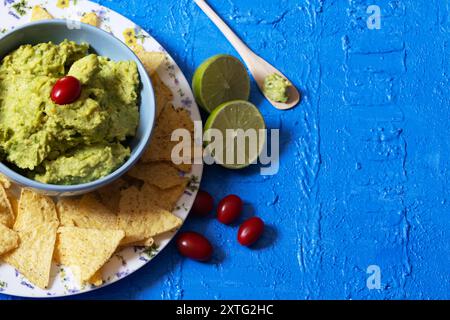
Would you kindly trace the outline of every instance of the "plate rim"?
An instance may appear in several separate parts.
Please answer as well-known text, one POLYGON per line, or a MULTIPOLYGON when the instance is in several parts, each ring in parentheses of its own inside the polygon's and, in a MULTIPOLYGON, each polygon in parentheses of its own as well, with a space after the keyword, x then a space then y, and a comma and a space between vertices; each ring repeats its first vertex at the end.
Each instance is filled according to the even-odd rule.
MULTIPOLYGON (((193 190, 189 188, 189 184, 185 189, 183 194, 178 201, 179 202, 188 191, 190 203, 186 210, 185 218, 179 217, 183 220, 181 226, 170 234, 164 244, 159 246, 156 254, 140 265, 134 268, 127 274, 122 277, 116 277, 106 282, 99 286, 87 286, 75 292, 67 291, 49 295, 45 295, 45 292, 49 293, 49 289, 39 289, 44 293, 32 294, 21 293, 16 291, 11 291, 7 288, 0 291, 0 295, 6 295, 16 297, 39 299, 46 299, 70 297, 92 292, 106 287, 124 279, 146 266, 169 245, 176 236, 184 224, 189 215, 203 177, 204 163, 193 163, 191 172, 186 174, 194 175, 199 179, 195 182, 197 187, 193 190)), ((182 88, 188 89, 192 97, 194 97, 193 91, 187 78, 182 70, 171 54, 165 49, 157 39, 147 31, 139 26, 132 20, 116 11, 98 3, 87 0, 80 0, 74 5, 77 10, 81 10, 88 5, 85 12, 90 12, 90 6, 100 10, 105 9, 110 14, 115 15, 134 25, 138 28, 152 41, 158 45, 167 56, 173 66, 180 71, 176 74, 181 77, 180 82, 185 81, 187 85, 182 88)), ((192 111, 196 111, 197 117, 190 111, 192 121, 201 121, 200 110, 194 98, 190 108, 183 108, 192 111)), ((48 6, 56 7, 56 2, 51 4, 44 0, 30 0, 30 2, 41 4, 45 4, 47 9, 48 6)), ((23 21, 23 17, 17 20, 16 26, 23 26, 30 21, 23 21)), ((100 25, 98 28, 110 33, 123 43, 123 40, 111 31, 106 30, 100 25)), ((55 20, 70 20, 66 18, 55 17, 55 20)), ((158 74, 161 78, 163 74, 158 74)), ((1 7, 6 8, 3 4, 1 7)), ((5 36, 2 33, 1 37, 5 36)), ((171 91, 174 93, 171 87, 171 91)))

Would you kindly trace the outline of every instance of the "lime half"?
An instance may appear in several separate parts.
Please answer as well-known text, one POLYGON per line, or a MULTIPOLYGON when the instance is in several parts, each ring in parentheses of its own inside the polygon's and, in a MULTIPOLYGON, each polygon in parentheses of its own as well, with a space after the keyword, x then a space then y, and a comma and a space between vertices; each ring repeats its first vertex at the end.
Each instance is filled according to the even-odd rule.
POLYGON ((200 67, 195 71, 192 84, 195 97, 200 106, 208 112, 212 112, 217 107, 223 103, 234 100, 248 100, 250 92, 250 81, 249 76, 245 67, 239 59, 229 55, 217 55, 208 59, 200 65, 200 67))
POLYGON ((204 139, 206 142, 206 148, 217 163, 227 168, 234 169, 240 169, 256 162, 264 146, 266 138, 265 122, 257 107, 247 101, 239 100, 223 103, 213 111, 208 118, 204 128, 204 139))

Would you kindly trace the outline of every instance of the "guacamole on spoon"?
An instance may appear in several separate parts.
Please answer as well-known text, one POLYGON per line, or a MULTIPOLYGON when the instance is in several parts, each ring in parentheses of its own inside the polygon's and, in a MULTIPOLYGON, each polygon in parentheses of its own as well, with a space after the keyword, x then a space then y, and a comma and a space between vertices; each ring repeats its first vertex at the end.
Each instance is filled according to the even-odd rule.
POLYGON ((276 102, 285 103, 289 100, 288 93, 288 89, 291 85, 290 82, 283 77, 275 73, 268 76, 264 79, 264 85, 263 90, 266 96, 271 100, 276 102))

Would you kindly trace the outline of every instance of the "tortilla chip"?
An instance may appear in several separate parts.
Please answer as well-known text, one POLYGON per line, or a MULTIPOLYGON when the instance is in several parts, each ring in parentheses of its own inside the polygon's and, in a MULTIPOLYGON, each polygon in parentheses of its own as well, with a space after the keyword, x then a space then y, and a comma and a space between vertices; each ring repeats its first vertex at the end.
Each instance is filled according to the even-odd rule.
POLYGON ((8 192, 7 191, 9 202, 10 200, 11 207, 13 211, 14 219, 15 219, 16 215, 17 217, 18 211, 18 199, 13 195, 8 192))
POLYGON ((52 222, 56 222, 59 224, 55 205, 52 199, 48 197, 26 189, 22 189, 19 204, 18 212, 13 229, 17 231, 21 231, 34 228, 39 225, 52 222))
POLYGON ((61 226, 68 226, 84 228, 101 229, 117 229, 117 218, 116 214, 112 212, 98 200, 94 194, 86 194, 81 199, 71 198, 61 198, 57 204, 57 209, 61 226))
MULTIPOLYGON (((191 136, 191 160, 193 157, 192 147, 194 147, 193 138, 194 125, 187 110, 183 109, 176 109, 172 106, 167 106, 163 111, 155 127, 149 147, 142 157, 142 161, 145 163, 156 161, 172 161, 172 149, 180 142, 176 141, 171 141, 172 132, 177 129, 182 128, 188 130, 191 136)), ((190 169, 190 166, 185 167, 183 166, 179 166, 185 170, 190 169)))
POLYGON ((162 127, 161 122, 158 122, 154 130, 149 146, 146 151, 141 158, 142 162, 147 163, 154 161, 171 161, 171 153, 173 148, 175 147, 176 143, 171 141, 170 140, 163 131, 162 127))
POLYGON ((3 186, 0 183, 0 224, 2 224, 9 228, 13 226, 15 217, 12 207, 7 194, 3 186))
POLYGON ((92 12, 84 14, 82 18, 81 17, 81 22, 84 23, 97 27, 99 26, 100 22, 100 21, 98 17, 94 12, 92 12))
POLYGON ((131 169, 127 174, 133 177, 142 180, 147 183, 154 185, 161 189, 167 189, 184 183, 188 178, 181 176, 177 170, 167 162, 152 162, 147 164, 139 163, 131 169))
POLYGON ((1 224, 0 225, 0 256, 18 247, 19 243, 19 235, 14 231, 1 224))
MULTIPOLYGON (((96 286, 97 287, 103 284, 103 280, 102 269, 98 270, 89 280, 85 282, 81 280, 81 270, 79 266, 73 266, 75 265, 69 266, 69 267, 74 277, 79 283, 79 284, 84 285, 85 283, 96 286)), ((56 261, 57 263, 61 263, 60 261, 56 261)), ((56 251, 55 256, 57 253, 56 251)))
POLYGON ((103 281, 101 269, 96 272, 88 281, 82 281, 81 278, 81 271, 80 267, 71 265, 73 266, 69 266, 70 269, 74 278, 80 285, 89 284, 97 287, 103 284, 103 281))
POLYGON ((184 164, 186 163, 176 164, 172 163, 170 164, 179 170, 185 173, 190 173, 192 170, 192 164, 184 164))
POLYGON ((13 266, 30 281, 37 286, 43 289, 47 288, 49 284, 50 273, 52 258, 54 250, 56 237, 56 233, 58 226, 58 222, 47 222, 47 223, 36 226, 32 228, 19 231, 20 244, 17 249, 3 256, 2 259, 13 266))
MULTIPOLYGON (((141 61, 146 69, 146 70, 151 77, 166 58, 165 54, 161 52, 147 52, 144 47, 140 44, 138 44, 138 37, 136 34, 136 28, 128 28, 123 31, 124 42, 134 51, 141 61)), ((143 38, 141 38, 141 42, 143 43, 143 38)))
POLYGON ((100 268, 88 281, 88 283, 93 285, 95 286, 99 286, 103 284, 103 276, 100 268))
POLYGON ((189 132, 193 133, 194 131, 194 124, 190 114, 188 110, 183 108, 178 108, 177 110, 176 108, 177 115, 177 119, 173 121, 177 124, 176 127, 180 128, 184 128, 188 130, 189 132))
MULTIPOLYGON (((154 242, 154 239, 152 238, 148 238, 146 239, 132 243, 126 243, 127 246, 146 247, 150 247, 153 246, 154 242)), ((122 242, 125 240, 126 241, 127 241, 126 237, 122 242)))
POLYGON ((160 78, 157 73, 154 73, 151 77, 152 82, 154 91, 155 92, 156 106, 156 118, 157 120, 166 106, 170 105, 170 104, 173 99, 173 95, 171 89, 165 85, 165 84, 160 78))
POLYGON ((157 235, 179 228, 182 224, 182 220, 168 211, 155 205, 144 184, 143 190, 140 191, 134 186, 122 191, 118 217, 119 217, 119 228, 125 231, 126 237, 121 244, 133 243, 144 240, 157 235))
POLYGON ((7 189, 11 187, 11 183, 9 179, 5 176, 2 174, 0 174, 0 184, 2 184, 5 189, 7 189))
POLYGON ((83 283, 89 281, 111 257, 116 250, 120 242, 123 238, 125 234, 123 230, 103 230, 89 229, 74 227, 60 227, 58 230, 58 238, 55 251, 57 258, 62 264, 70 267, 74 266, 79 268, 79 280, 83 283))
POLYGON ((37 5, 33 7, 31 17, 31 21, 35 21, 44 20, 53 19, 53 16, 44 8, 40 6, 37 5))
POLYGON ((127 181, 123 179, 118 179, 108 185, 97 190, 97 194, 98 194, 100 198, 102 203, 110 210, 114 213, 117 213, 119 209, 120 194, 121 190, 125 189, 130 186, 127 181))
POLYGON ((155 205, 171 212, 175 209, 176 204, 183 194, 189 182, 188 179, 181 184, 174 187, 163 190, 159 188, 149 184, 143 184, 142 191, 148 199, 150 201, 155 205))
POLYGON ((158 69, 164 62, 166 58, 166 57, 165 53, 161 52, 149 52, 145 50, 142 46, 138 45, 133 45, 132 48, 144 66, 148 74, 151 76, 156 73, 158 69))

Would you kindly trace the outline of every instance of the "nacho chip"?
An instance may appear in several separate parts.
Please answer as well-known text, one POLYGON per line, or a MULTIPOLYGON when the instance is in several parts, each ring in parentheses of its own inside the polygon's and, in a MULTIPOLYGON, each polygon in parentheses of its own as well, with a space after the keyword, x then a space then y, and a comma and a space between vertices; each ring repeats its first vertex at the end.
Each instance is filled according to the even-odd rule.
POLYGON ((132 48, 144 66, 147 72, 150 76, 154 74, 155 74, 158 69, 164 62, 166 58, 166 57, 165 53, 161 52, 149 52, 145 50, 142 46, 138 45, 134 45, 132 48))
POLYGON ((14 220, 17 215, 18 213, 18 199, 13 195, 8 192, 7 192, 11 207, 13 211, 14 218, 14 220))
POLYGON ((53 19, 53 16, 44 8, 40 6, 37 5, 33 7, 31 17, 31 21, 35 21, 44 20, 53 19))
MULTIPOLYGON (((146 247, 152 247, 154 243, 154 239, 152 238, 148 238, 146 239, 132 243, 126 243, 127 246, 146 247)), ((124 240, 127 241, 126 237, 124 240)))
POLYGON ((18 247, 19 243, 19 235, 14 231, 1 224, 0 225, 0 256, 18 247))
POLYGON ((152 82, 155 94, 156 104, 156 119, 158 119, 162 112, 163 112, 164 108, 171 104, 172 99, 173 101, 173 96, 172 92, 169 87, 167 87, 163 81, 160 78, 157 73, 154 73, 151 77, 152 82))
POLYGON ((119 228, 125 231, 126 237, 122 242, 122 244, 138 242, 163 233, 174 230, 180 227, 182 223, 181 219, 170 212, 155 205, 147 190, 144 185, 143 190, 140 191, 134 186, 122 191, 122 195, 120 203, 118 216, 119 220, 119 228))
POLYGON ((2 224, 9 228, 13 226, 15 217, 10 201, 6 192, 3 186, 0 183, 0 224, 2 224))
POLYGON ((166 54, 162 52, 150 52, 146 51, 144 47, 140 44, 138 44, 138 39, 136 35, 136 30, 133 28, 128 28, 123 31, 123 35, 125 43, 133 50, 141 61, 145 68, 147 72, 150 76, 154 74, 161 65, 162 65, 166 58, 166 54))
POLYGON ((70 226, 83 228, 102 229, 117 229, 117 218, 116 214, 112 212, 98 200, 93 193, 84 195, 81 199, 71 198, 61 198, 57 204, 57 209, 61 226, 70 226))
POLYGON ((39 225, 54 222, 59 223, 55 205, 52 199, 48 197, 26 189, 22 189, 19 204, 18 212, 13 229, 17 231, 21 231, 34 228, 39 225))
POLYGON ((92 12, 84 14, 82 18, 81 17, 81 22, 84 23, 89 24, 93 26, 98 27, 100 23, 100 21, 98 17, 94 12, 92 12))
POLYGON ((139 163, 130 170, 127 174, 133 177, 144 181, 157 187, 161 189, 167 189, 184 183, 188 178, 181 176, 177 170, 167 162, 152 162, 147 164, 139 163))
MULTIPOLYGON (((182 128, 189 131, 192 139, 193 139, 194 125, 187 110, 183 109, 176 109, 172 106, 167 106, 163 111, 155 127, 149 147, 141 159, 145 163, 156 161, 172 161, 172 149, 180 142, 176 141, 171 141, 172 132, 177 129, 182 128)), ((186 173, 187 168, 180 166, 186 173)), ((193 153, 191 149, 191 158, 193 157, 193 153)), ((191 145, 192 149, 194 145, 192 141, 191 145)))
POLYGON ((185 173, 190 173, 192 170, 192 164, 184 164, 186 163, 176 164, 172 163, 170 164, 179 170, 185 173))
POLYGON ((159 188, 149 184, 144 184, 141 190, 147 199, 152 202, 156 206, 162 208, 171 212, 175 209, 175 205, 184 193, 185 190, 189 181, 187 180, 181 184, 174 187, 163 190, 159 188))
POLYGON ((82 285, 86 283, 97 287, 103 284, 103 278, 102 274, 101 269, 94 274, 89 280, 85 282, 81 281, 81 271, 80 267, 76 266, 70 266, 70 269, 75 279, 82 285))
POLYGON ((57 258, 62 264, 70 267, 74 266, 79 268, 79 279, 81 283, 89 281, 92 277, 97 276, 96 274, 101 268, 111 257, 116 250, 120 242, 123 238, 125 234, 123 230, 103 230, 89 229, 74 227, 60 227, 58 230, 58 239, 56 245, 55 254, 57 258))
POLYGON ((102 203, 110 210, 114 213, 117 213, 119 209, 120 194, 121 190, 123 190, 129 187, 129 183, 123 179, 118 179, 108 185, 97 190, 97 194, 98 194, 100 198, 102 203))
POLYGON ((27 229, 19 231, 20 244, 17 249, 3 256, 2 259, 13 266, 30 281, 37 286, 43 289, 47 288, 49 283, 51 264, 55 245, 56 233, 58 226, 58 222, 47 222, 47 223, 35 226, 31 229, 27 229))
POLYGON ((9 180, 2 174, 0 174, 0 184, 2 184, 5 189, 7 189, 11 187, 11 183, 10 180, 9 180))
MULTIPOLYGON (((97 287, 103 284, 103 277, 101 269, 100 268, 86 283, 92 285, 93 285, 97 287)), ((76 266, 70 266, 70 269, 75 279, 82 285, 84 284, 84 283, 81 279, 81 271, 80 267, 76 266)), ((61 262, 56 262, 59 263, 61 262)))
POLYGON ((192 166, 197 160, 197 163, 202 163, 203 159, 203 148, 201 143, 197 143, 191 140, 187 140, 183 138, 179 138, 181 139, 176 143, 176 147, 172 149, 171 156, 173 160, 169 162, 173 167, 185 173, 188 173, 192 171, 192 166))
POLYGON ((95 286, 99 286, 103 284, 103 276, 100 268, 88 281, 88 283, 93 285, 95 286))

